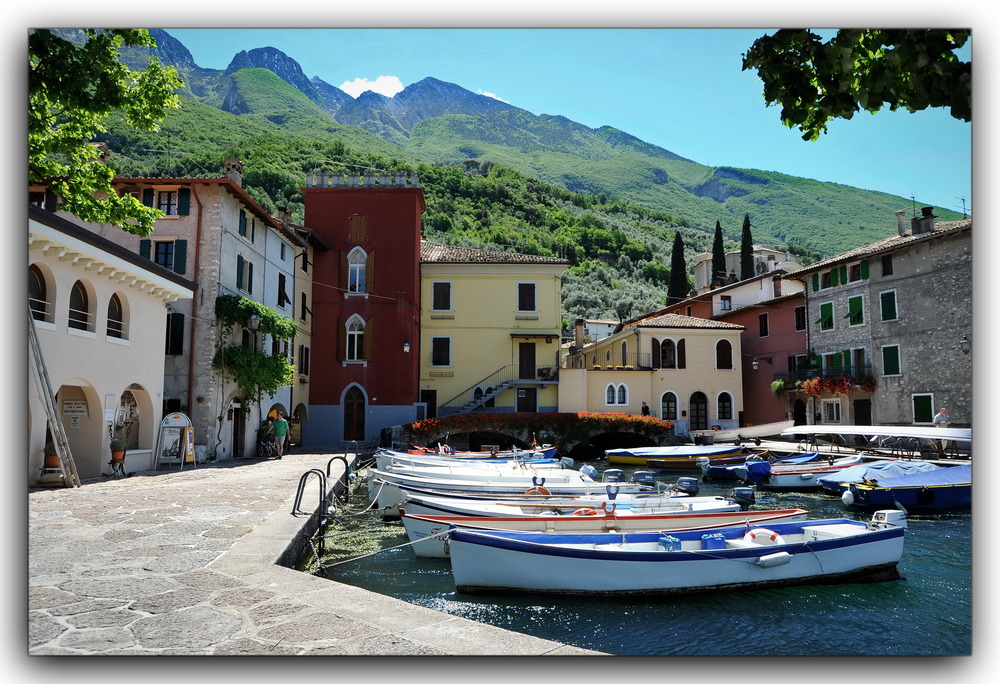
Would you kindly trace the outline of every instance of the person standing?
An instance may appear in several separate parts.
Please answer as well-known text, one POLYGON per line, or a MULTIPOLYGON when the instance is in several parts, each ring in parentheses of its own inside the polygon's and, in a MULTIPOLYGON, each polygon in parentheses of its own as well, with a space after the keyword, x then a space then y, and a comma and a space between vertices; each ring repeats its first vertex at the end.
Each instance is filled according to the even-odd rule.
POLYGON ((283 414, 279 411, 273 423, 273 431, 278 460, 282 459, 286 436, 289 425, 283 414))
POLYGON ((641 410, 641 414, 644 416, 649 416, 650 414, 650 410, 646 402, 644 400, 642 403, 641 410))
MULTIPOLYGON (((952 424, 947 414, 947 410, 945 407, 941 407, 938 412, 933 418, 933 425, 937 428, 947 428, 952 424)), ((945 450, 946 440, 937 440, 937 448, 940 457, 945 457, 945 450)))

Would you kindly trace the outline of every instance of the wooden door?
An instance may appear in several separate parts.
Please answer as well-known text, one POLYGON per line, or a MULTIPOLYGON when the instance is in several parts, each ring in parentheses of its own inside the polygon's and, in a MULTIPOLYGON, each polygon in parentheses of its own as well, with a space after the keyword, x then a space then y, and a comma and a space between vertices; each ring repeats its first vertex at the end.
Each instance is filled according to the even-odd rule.
POLYGON ((363 441, 365 437, 365 402, 364 395, 358 387, 351 387, 346 394, 344 402, 344 441, 363 441))

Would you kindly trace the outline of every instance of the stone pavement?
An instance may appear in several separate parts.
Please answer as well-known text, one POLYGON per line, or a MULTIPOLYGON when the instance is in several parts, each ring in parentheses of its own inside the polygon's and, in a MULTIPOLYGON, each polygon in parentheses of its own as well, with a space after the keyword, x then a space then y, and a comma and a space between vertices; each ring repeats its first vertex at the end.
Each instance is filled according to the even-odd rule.
MULTIPOLYGON (((325 470, 333 454, 293 453, 280 460, 249 460, 132 474, 129 478, 85 481, 81 487, 31 490, 28 495, 28 655, 60 655, 582 655, 595 653, 441 613, 289 568, 307 547, 310 516, 291 514, 301 476, 311 469, 325 470)), ((311 477, 306 483, 300 509, 312 513, 320 503, 319 478, 311 477)), ((343 461, 334 459, 328 491, 343 472, 343 461)))

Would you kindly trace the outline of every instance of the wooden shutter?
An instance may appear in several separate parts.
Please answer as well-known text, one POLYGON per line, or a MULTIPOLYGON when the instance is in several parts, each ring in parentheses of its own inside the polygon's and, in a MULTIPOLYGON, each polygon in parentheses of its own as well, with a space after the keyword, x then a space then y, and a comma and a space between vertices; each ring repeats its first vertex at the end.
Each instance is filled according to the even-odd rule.
POLYGON ((243 283, 244 275, 244 269, 243 264, 244 260, 242 255, 237 254, 237 271, 236 286, 238 290, 244 289, 243 283))
POLYGON ((363 359, 366 361, 372 361, 372 355, 374 331, 374 319, 371 319, 365 322, 365 327, 363 335, 363 359))
POLYGON ((181 188, 178 192, 178 200, 177 211, 178 215, 188 215, 190 212, 190 188, 181 188))
POLYGON ((885 321, 890 320, 894 320, 897 318, 896 307, 896 300, 894 290, 889 292, 884 292, 880 294, 881 306, 881 320, 885 321))
POLYGON ((248 294, 252 294, 253 272, 253 263, 248 261, 247 264, 247 277, 246 290, 248 294))
POLYGON ((238 231, 241 236, 246 236, 246 214, 240 209, 239 218, 239 226, 238 231))
POLYGON ((173 272, 180 274, 184 274, 186 271, 186 252, 187 240, 177 239, 174 243, 174 257, 173 272))
POLYGON ((366 275, 365 292, 369 293, 373 293, 374 273, 374 251, 367 254, 366 271, 366 275))
POLYGON ((836 287, 839 283, 839 277, 838 270, 839 269, 835 268, 830 271, 831 282, 831 286, 836 287))
POLYGON ((651 365, 653 369, 658 369, 661 367, 660 352, 660 344, 657 338, 652 338, 651 343, 652 364, 651 365))
POLYGON ((142 203, 147 206, 152 207, 154 203, 154 191, 151 189, 144 189, 142 193, 142 203))
POLYGON ((840 281, 843 285, 848 283, 848 271, 846 265, 842 265, 840 268, 840 281))
POLYGON ((869 262, 866 260, 860 263, 860 271, 862 279, 869 279, 869 262))
POLYGON ((151 254, 151 240, 147 239, 141 239, 139 245, 139 252, 140 256, 144 258, 149 259, 151 254))
POLYGON ((818 291, 820 288, 820 281, 818 272, 817 273, 812 274, 812 287, 813 291, 818 291))
POLYGON ((676 350, 677 356, 677 368, 682 369, 686 368, 686 340, 683 338, 677 342, 676 350))
POLYGON ((179 355, 183 354, 184 328, 184 314, 175 312, 168 314, 166 348, 166 355, 179 355))

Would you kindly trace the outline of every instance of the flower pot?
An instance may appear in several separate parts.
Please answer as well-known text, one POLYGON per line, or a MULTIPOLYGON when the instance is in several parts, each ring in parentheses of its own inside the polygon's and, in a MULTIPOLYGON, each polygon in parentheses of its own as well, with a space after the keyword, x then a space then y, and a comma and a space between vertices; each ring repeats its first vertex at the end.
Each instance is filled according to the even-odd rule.
POLYGON ((56 469, 60 468, 60 460, 58 454, 46 454, 44 457, 43 467, 46 469, 56 469))
POLYGON ((111 452, 112 460, 114 462, 124 462, 125 452, 124 450, 122 451, 115 451, 111 452))

